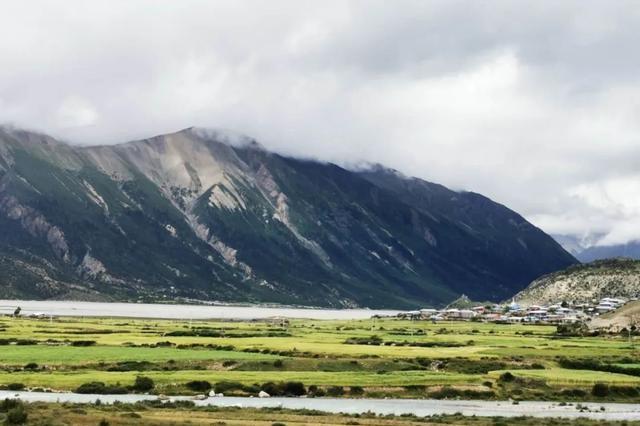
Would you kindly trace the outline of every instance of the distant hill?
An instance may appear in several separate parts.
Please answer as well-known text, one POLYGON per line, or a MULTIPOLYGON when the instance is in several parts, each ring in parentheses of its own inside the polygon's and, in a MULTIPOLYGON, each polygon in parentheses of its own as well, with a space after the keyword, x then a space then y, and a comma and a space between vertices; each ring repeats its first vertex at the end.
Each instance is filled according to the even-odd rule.
POLYGON ((624 257, 622 258, 640 259, 640 241, 633 241, 623 244, 601 246, 595 244, 604 236, 601 234, 595 234, 580 238, 572 235, 561 235, 555 234, 551 236, 570 253, 577 258, 580 262, 587 263, 596 260, 617 258, 624 257))
POLYGON ((602 259, 622 257, 640 260, 640 242, 631 242, 626 244, 606 246, 593 246, 585 249, 575 256, 582 262, 590 262, 595 260, 602 259))
POLYGON ((397 307, 442 306, 464 293, 475 300, 501 300, 519 290, 536 277, 577 262, 549 236, 515 212, 477 193, 452 191, 440 185, 404 176, 380 165, 356 172, 331 164, 282 156, 268 151, 251 138, 226 132, 194 128, 118 145, 83 147, 68 145, 49 136, 17 129, 0 128, 0 298, 106 299, 119 300, 184 298, 255 303, 264 302, 341 307, 397 307))
POLYGON ((585 302, 606 297, 613 297, 634 298, 640 296, 640 260, 618 258, 614 259, 600 260, 585 264, 571 266, 564 270, 543 276, 535 280, 525 289, 515 296, 516 301, 526 305, 544 303, 544 304, 565 301, 585 302))

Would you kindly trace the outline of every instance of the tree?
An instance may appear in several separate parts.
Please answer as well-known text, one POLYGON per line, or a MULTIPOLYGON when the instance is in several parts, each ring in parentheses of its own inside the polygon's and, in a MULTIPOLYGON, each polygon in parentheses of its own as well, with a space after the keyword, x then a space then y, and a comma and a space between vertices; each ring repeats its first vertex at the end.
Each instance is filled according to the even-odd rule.
POLYGON ((137 376, 134 383, 133 388, 135 390, 139 392, 147 392, 153 389, 154 385, 154 381, 150 378, 145 376, 137 376))

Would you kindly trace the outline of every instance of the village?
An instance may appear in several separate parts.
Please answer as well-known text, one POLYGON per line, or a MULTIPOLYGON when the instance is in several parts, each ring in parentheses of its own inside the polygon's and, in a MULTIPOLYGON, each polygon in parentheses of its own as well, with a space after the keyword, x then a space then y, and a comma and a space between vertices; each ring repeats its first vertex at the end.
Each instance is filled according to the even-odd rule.
MULTIPOLYGON (((397 313, 397 318, 417 320, 429 320, 433 322, 454 320, 459 321, 474 321, 500 323, 558 324, 568 324, 588 321, 603 314, 614 311, 630 301, 626 299, 606 297, 599 300, 595 300, 587 303, 558 302, 550 305, 534 305, 522 306, 516 302, 500 304, 488 304, 466 307, 468 308, 454 307, 455 303, 443 309, 436 309, 428 308, 412 311, 397 313)), ((463 295, 461 299, 468 300, 463 295)))

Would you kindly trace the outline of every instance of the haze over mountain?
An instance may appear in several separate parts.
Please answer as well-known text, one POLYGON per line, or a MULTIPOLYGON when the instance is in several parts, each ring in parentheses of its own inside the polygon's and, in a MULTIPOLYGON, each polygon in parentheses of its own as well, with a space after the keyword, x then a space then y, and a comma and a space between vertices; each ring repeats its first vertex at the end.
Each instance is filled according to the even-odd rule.
POLYGON ((640 241, 632 241, 622 244, 599 245, 598 242, 605 236, 601 234, 592 234, 582 237, 578 237, 570 235, 552 235, 555 240, 580 261, 586 263, 596 260, 619 258, 623 258, 640 259, 640 241))
POLYGON ((251 138, 218 131, 195 128, 118 145, 82 147, 69 145, 45 135, 11 128, 0 129, 0 297, 126 299, 176 297, 244 302, 273 302, 331 306, 406 307, 445 304, 463 293, 474 299, 502 300, 516 292, 540 275, 566 267, 577 261, 550 237, 511 210, 476 193, 451 191, 440 185, 405 176, 379 165, 352 172, 333 164, 285 157, 265 150, 251 138))

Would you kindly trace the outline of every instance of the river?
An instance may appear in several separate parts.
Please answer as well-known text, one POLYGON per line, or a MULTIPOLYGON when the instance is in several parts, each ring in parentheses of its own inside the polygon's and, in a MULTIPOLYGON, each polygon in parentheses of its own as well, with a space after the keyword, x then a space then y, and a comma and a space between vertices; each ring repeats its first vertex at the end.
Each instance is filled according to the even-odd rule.
MULTIPOLYGON (((467 416, 494 416, 509 417, 528 416, 542 418, 588 418, 600 420, 640 420, 640 404, 608 403, 585 402, 580 405, 586 408, 583 412, 577 408, 575 403, 571 405, 561 405, 552 402, 534 401, 522 401, 517 404, 507 401, 455 400, 374 399, 297 398, 269 398, 212 397, 202 400, 193 400, 197 406, 240 407, 251 408, 281 407, 288 409, 307 409, 333 413, 345 413, 352 414, 370 412, 383 415, 392 414, 396 415, 413 414, 421 417, 435 415, 460 413, 467 416)), ((158 399, 152 395, 97 395, 66 393, 24 392, 0 391, 0 399, 9 398, 18 398, 26 402, 51 402, 92 403, 99 399, 102 403, 111 404, 117 401, 128 403, 158 399)), ((173 397, 169 400, 189 400, 191 397, 173 397)))
POLYGON ((12 314, 17 306, 22 308, 21 315, 40 314, 58 316, 89 317, 118 317, 172 319, 212 319, 243 320, 262 319, 276 317, 327 320, 336 320, 367 319, 377 314, 384 316, 396 314, 400 311, 388 310, 348 309, 332 309, 284 307, 239 306, 221 305, 154 304, 132 303, 113 303, 66 301, 35 301, 13 300, 0 300, 0 314, 12 314))

